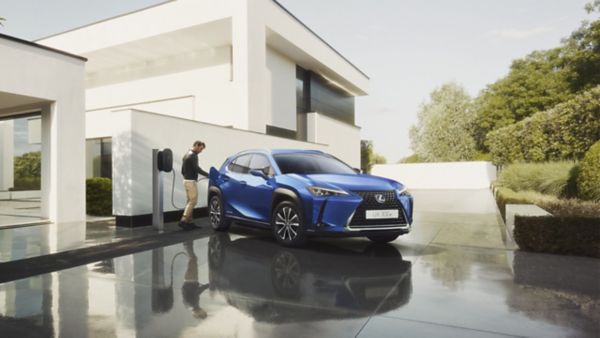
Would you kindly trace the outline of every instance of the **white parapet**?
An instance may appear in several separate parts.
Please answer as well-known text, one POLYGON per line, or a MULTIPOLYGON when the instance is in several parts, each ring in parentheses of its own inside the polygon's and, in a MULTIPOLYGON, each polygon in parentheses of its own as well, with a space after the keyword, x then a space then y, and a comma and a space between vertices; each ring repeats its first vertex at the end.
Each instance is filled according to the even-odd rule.
POLYGON ((496 178, 496 168, 491 162, 477 161, 470 162, 421 163, 399 164, 392 164, 374 165, 371 172, 373 175, 385 177, 401 182, 410 189, 478 189, 489 188, 491 184, 496 178))

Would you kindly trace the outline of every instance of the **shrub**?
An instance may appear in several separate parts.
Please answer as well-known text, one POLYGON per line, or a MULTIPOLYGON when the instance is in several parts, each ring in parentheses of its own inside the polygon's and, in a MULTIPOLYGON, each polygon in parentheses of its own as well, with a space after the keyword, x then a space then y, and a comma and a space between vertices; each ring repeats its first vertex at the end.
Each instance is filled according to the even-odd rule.
POLYGON ((496 194, 496 199, 497 205, 499 209, 503 219, 505 220, 505 206, 508 204, 534 204, 538 205, 543 202, 554 202, 558 200, 558 199, 552 196, 542 194, 538 192, 532 191, 522 191, 516 192, 510 189, 503 187, 499 187, 496 194))
POLYGON ((539 112, 519 122, 493 131, 487 134, 486 142, 494 163, 499 165, 520 161, 576 160, 581 159, 589 148, 600 139, 600 85, 581 94, 566 102, 559 104, 548 110, 539 112))
POLYGON ((424 162, 417 154, 413 154, 400 160, 398 163, 420 163, 424 162))
POLYGON ((591 218, 587 217, 558 217, 550 216, 530 217, 516 216, 515 221, 514 237, 521 250, 528 251, 559 254, 580 255, 600 258, 600 217, 591 218))
POLYGON ((517 191, 523 191, 530 190, 558 197, 575 197, 575 189, 572 188, 573 185, 570 179, 572 174, 577 171, 572 170, 577 165, 573 162, 562 161, 562 162, 530 163, 519 163, 511 164, 503 168, 498 179, 498 185, 504 187, 517 191))
POLYGON ((546 210, 555 216, 572 216, 595 217, 600 218, 600 202, 584 201, 576 199, 558 199, 556 200, 550 200, 536 201, 538 206, 546 210))
POLYGON ((41 181, 40 177, 15 177, 14 180, 14 186, 9 190, 14 191, 41 190, 41 181))
POLYGON ((600 201, 600 142, 597 142, 589 149, 581 163, 579 173, 577 177, 577 189, 580 198, 595 201, 600 201))
POLYGON ((101 216, 108 216, 112 215, 112 183, 111 179, 99 177, 86 179, 86 206, 88 215, 101 216))

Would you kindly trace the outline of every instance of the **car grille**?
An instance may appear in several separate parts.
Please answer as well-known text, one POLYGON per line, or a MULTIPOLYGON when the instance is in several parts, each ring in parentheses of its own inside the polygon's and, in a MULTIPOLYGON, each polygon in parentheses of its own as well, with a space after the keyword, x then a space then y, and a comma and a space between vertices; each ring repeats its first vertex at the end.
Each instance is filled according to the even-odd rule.
POLYGON ((393 227, 399 224, 406 224, 406 220, 404 214, 401 203, 399 201, 396 197, 395 191, 352 191, 357 195, 361 196, 363 200, 356 210, 349 224, 349 227, 355 229, 376 227, 377 228, 393 227), (384 209, 399 209, 399 218, 395 219, 366 219, 366 210, 381 210, 384 209), (381 194, 385 199, 385 203, 379 203, 374 196, 381 194))

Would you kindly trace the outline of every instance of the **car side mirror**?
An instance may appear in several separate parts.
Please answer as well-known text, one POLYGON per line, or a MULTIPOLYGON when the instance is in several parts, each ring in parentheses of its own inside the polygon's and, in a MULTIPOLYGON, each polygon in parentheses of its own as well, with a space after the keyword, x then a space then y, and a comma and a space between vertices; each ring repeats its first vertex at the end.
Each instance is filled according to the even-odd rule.
POLYGON ((254 176, 260 177, 266 180, 268 180, 268 177, 262 170, 258 169, 252 169, 251 171, 250 169, 250 174, 254 176))
POLYGON ((363 173, 361 169, 359 168, 352 168, 357 174, 361 174, 363 173))

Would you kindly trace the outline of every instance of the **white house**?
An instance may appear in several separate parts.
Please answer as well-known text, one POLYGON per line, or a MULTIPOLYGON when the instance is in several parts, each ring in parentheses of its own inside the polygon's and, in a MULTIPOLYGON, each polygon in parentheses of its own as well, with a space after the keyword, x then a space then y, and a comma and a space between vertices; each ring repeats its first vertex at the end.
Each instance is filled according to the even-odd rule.
MULTIPOLYGON (((120 225, 148 224, 148 216, 151 212, 151 148, 171 148, 174 152, 176 169, 180 164, 180 159, 195 139, 204 140, 208 147, 199 160, 202 167, 219 166, 227 156, 246 148, 300 148, 321 149, 336 155, 355 167, 360 167, 360 128, 355 125, 355 96, 367 95, 369 79, 365 74, 277 2, 272 0, 175 0, 116 17, 42 39, 38 43, 86 57, 85 81, 87 158, 87 176, 108 176, 113 178, 113 211, 120 225)), ((174 198, 177 206, 184 205, 184 194, 180 182, 176 182, 174 198)), ((171 190, 166 188, 165 201, 171 201, 171 190)), ((171 203, 166 203, 166 211, 177 210, 171 203)), ((206 201, 201 199, 198 207, 205 206, 206 201)), ((170 186, 171 177, 165 180, 170 186)))
POLYGON ((39 134, 30 136, 29 142, 41 143, 41 191, 35 193, 41 199, 41 218, 58 223, 85 221, 85 151, 84 74, 85 58, 13 37, 0 34, 0 201, 5 199, 6 190, 12 187, 14 182, 13 169, 13 119, 31 116, 41 117, 31 121, 38 125, 39 134))

